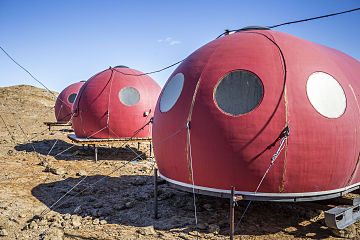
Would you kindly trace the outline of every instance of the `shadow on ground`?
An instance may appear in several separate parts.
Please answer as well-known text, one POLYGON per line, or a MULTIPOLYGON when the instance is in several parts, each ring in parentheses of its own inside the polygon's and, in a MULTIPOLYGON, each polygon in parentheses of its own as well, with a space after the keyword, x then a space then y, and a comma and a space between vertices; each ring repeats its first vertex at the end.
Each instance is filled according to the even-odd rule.
MULTIPOLYGON (((36 152, 43 155, 49 155, 54 157, 58 160, 65 160, 69 161, 74 160, 94 160, 95 158, 94 148, 90 146, 81 146, 70 144, 62 140, 50 139, 52 140, 46 140, 36 141, 24 144, 19 144, 14 147, 16 151, 36 152)), ((134 158, 138 155, 142 157, 142 158, 146 157, 144 153, 139 151, 135 148, 127 147, 98 147, 98 160, 128 160, 134 158)))
MULTIPOLYGON (((153 177, 146 175, 125 175, 118 177, 111 177, 100 175, 96 175, 88 177, 52 209, 61 214, 76 214, 84 218, 99 219, 105 219, 109 223, 134 226, 139 227, 153 225, 157 229, 186 232, 195 230, 193 194, 176 190, 165 184, 159 186, 159 219, 153 219, 153 177)), ((285 232, 296 237, 300 237, 317 239, 329 237, 332 232, 325 227, 324 219, 314 220, 319 215, 319 211, 312 210, 293 203, 253 202, 237 230, 237 234, 246 235, 264 235, 285 232)), ((206 196, 196 195, 197 215, 200 232, 208 233, 206 225, 215 224, 220 227, 220 234, 229 235, 229 200, 227 199, 206 196)), ((64 180, 40 185, 31 190, 34 196, 49 207, 60 198, 71 188, 82 179, 80 178, 68 178, 64 180)), ((244 201, 239 203, 236 209, 235 224, 248 203, 244 201)))

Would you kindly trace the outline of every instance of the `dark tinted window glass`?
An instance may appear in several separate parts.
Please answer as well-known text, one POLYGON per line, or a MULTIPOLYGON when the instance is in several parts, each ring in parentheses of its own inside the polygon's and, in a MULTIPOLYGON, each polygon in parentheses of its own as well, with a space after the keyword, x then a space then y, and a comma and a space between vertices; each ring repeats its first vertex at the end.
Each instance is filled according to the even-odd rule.
POLYGON ((263 87, 260 79, 254 74, 248 71, 242 70, 231 72, 224 77, 220 82, 217 87, 215 91, 215 101, 219 108, 226 113, 233 115, 239 115, 247 113, 253 110, 261 101, 263 94, 263 87))
POLYGON ((74 103, 75 100, 77 95, 78 94, 74 93, 70 95, 69 94, 68 100, 70 103, 74 103))

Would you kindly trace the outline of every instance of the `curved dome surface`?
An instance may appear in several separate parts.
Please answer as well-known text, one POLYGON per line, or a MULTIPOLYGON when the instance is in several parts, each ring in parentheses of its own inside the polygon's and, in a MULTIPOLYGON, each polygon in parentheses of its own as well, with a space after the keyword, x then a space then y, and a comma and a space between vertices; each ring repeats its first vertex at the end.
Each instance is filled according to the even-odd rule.
POLYGON ((60 122, 63 121, 70 121, 71 119, 72 107, 78 93, 81 87, 84 83, 83 81, 72 84, 64 89, 59 95, 56 101, 55 106, 55 112, 56 120, 60 122))
POLYGON ((117 138, 140 137, 151 137, 151 129, 149 125, 139 132, 136 131, 149 121, 153 115, 156 102, 161 89, 153 79, 139 71, 125 67, 110 68, 99 73, 90 78, 79 91, 79 95, 74 104, 73 109, 73 127, 77 137, 86 138, 117 138))
POLYGON ((280 199, 324 195, 342 191, 359 184, 360 180, 359 164, 360 138, 360 115, 358 99, 360 91, 360 62, 339 51, 284 33, 268 30, 250 30, 236 33, 215 40, 203 46, 192 54, 173 72, 160 95, 155 111, 153 129, 154 152, 161 176, 172 183, 182 186, 208 191, 226 193, 234 186, 238 194, 253 195, 280 143, 279 136, 288 125, 291 134, 285 142, 285 146, 263 181, 256 196, 272 197, 280 199), (173 96, 180 96, 167 105, 166 111, 162 111, 162 96, 168 97, 170 91, 174 91, 173 96), (183 75, 183 85, 181 89, 173 90, 173 77, 183 75))

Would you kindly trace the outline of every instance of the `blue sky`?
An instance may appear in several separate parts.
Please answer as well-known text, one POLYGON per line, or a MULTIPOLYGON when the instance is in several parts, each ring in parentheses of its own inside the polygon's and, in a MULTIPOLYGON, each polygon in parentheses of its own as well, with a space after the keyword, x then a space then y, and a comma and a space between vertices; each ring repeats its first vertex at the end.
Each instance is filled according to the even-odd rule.
MULTIPOLYGON (((258 1, 245 0, 239 1, 213 1, 209 0, 177 1, 154 1, 68 0, 0 0, 0 45, 21 64, 50 89, 59 92, 72 83, 87 79, 110 66, 125 65, 144 72, 157 70, 185 58, 198 48, 215 38, 226 29, 236 29, 251 25, 269 26, 289 21, 313 17, 360 7, 360 0, 346 0, 258 1)), ((280 27, 275 30, 284 32, 340 50, 360 61, 360 11, 319 20, 280 27)), ((22 84, 26 84, 41 87, 38 83, 12 62, 0 50, 0 87, 22 84)), ((174 68, 150 76, 162 87, 174 68)))

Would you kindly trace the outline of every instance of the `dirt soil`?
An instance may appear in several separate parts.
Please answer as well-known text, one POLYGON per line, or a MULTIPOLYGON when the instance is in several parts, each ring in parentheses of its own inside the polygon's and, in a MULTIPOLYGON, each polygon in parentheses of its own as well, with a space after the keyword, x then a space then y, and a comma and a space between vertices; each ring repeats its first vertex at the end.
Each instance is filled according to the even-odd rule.
MULTIPOLYGON (((229 229, 229 200, 198 195, 196 197, 198 228, 195 226, 193 194, 172 189, 167 184, 159 185, 159 219, 153 219, 153 169, 156 164, 152 158, 128 162, 136 158, 135 154, 143 153, 149 156, 149 143, 142 143, 138 152, 137 144, 118 144, 103 144, 99 150, 99 161, 95 164, 93 149, 72 144, 66 135, 71 133, 71 127, 54 127, 50 132, 43 122, 55 120, 53 107, 58 93, 49 94, 46 90, 24 85, 0 88, 0 239, 77 239, 81 240, 96 239, 198 239, 228 239, 229 229)), ((313 239, 360 238, 358 231, 360 227, 359 222, 342 231, 334 231, 326 227, 324 220, 323 203, 300 204, 288 203, 253 202, 236 232, 235 239, 313 239)), ((247 201, 240 201, 236 209, 236 222, 247 205, 247 201)))

